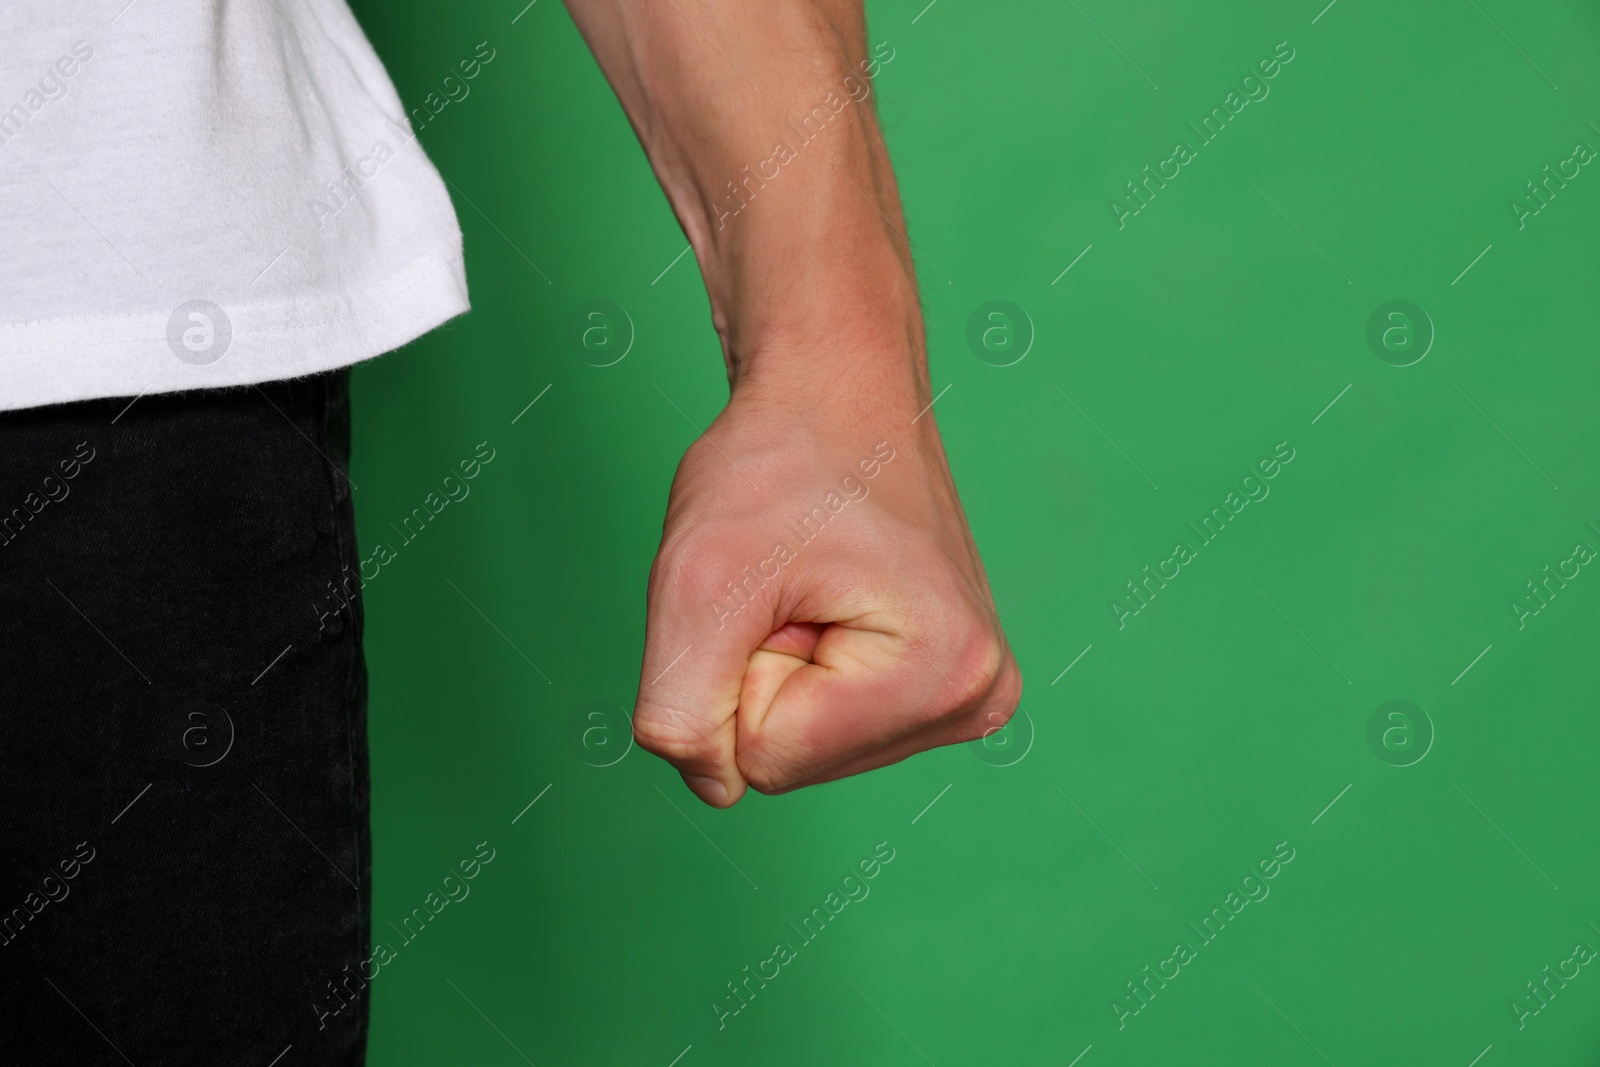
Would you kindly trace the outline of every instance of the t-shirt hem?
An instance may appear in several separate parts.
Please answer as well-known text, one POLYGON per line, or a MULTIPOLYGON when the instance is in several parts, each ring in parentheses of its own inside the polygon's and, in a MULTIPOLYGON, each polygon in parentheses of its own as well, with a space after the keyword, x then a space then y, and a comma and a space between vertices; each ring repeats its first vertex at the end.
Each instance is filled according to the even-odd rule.
MULTIPOLYGON (((184 316, 141 315, 54 320, 46 322, 0 325, 0 412, 84 400, 258 384, 319 373, 349 366, 396 349, 470 309, 463 262, 458 243, 453 248, 424 253, 394 275, 361 291, 299 301, 221 310, 229 335, 221 356, 208 363, 189 362, 178 357, 189 320, 184 316)), ((216 345, 221 321, 214 310, 199 308, 204 318, 195 320, 216 345)), ((186 359, 201 360, 212 354, 186 352, 186 359)))

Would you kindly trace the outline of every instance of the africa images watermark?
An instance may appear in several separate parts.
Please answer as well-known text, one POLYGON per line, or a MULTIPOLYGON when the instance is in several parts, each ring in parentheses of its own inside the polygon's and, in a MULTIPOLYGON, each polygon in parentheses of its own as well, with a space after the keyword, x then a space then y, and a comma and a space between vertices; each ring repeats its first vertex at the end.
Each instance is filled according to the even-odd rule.
POLYGON ((1558 961, 1553 971, 1549 963, 1543 966, 1540 979, 1525 982, 1526 994, 1510 1000, 1510 1008, 1518 1023, 1518 1030, 1526 1029, 1527 1020, 1540 1014, 1566 985, 1580 975, 1583 967, 1596 959, 1596 951, 1590 943, 1584 941, 1575 943, 1568 957, 1558 961))
MULTIPOLYGON (((496 850, 485 840, 475 847, 474 857, 458 861, 459 876, 453 872, 442 879, 443 897, 437 891, 429 891, 421 905, 416 907, 401 921, 404 931, 390 923, 400 937, 400 947, 410 944, 450 903, 464 901, 472 890, 469 884, 496 855, 496 850)), ((312 1002, 312 1010, 317 1016, 320 1029, 325 1029, 327 1020, 336 1016, 357 999, 382 968, 399 957, 395 947, 386 940, 374 944, 370 957, 355 964, 345 966, 336 980, 326 981, 328 997, 323 1003, 312 1002), (350 999, 340 995, 341 988, 350 999)))
POLYGON ((471 91, 467 82, 475 78, 498 54, 485 40, 476 46, 474 56, 459 62, 460 78, 452 72, 443 79, 444 98, 436 92, 429 92, 421 106, 411 109, 412 126, 408 127, 390 118, 384 118, 397 147, 393 147, 384 139, 377 140, 364 155, 342 166, 338 177, 323 183, 320 188, 326 195, 326 201, 319 196, 306 199, 306 204, 319 230, 354 201, 367 182, 375 178, 386 163, 397 155, 399 150, 414 140, 421 129, 451 103, 463 101, 471 91))
POLYGON ((1566 184, 1579 176, 1583 167, 1596 158, 1596 150, 1583 140, 1574 144, 1570 157, 1558 162, 1554 172, 1549 164, 1543 166, 1540 178, 1526 182, 1526 196, 1510 198, 1509 205, 1520 230, 1526 229, 1527 220, 1540 214, 1566 184))
MULTIPOLYGON (((859 479, 854 472, 844 475, 839 481, 837 490, 830 490, 819 504, 801 516, 798 523, 786 522, 783 527, 801 549, 822 533, 830 521, 850 504, 865 500, 871 491, 867 482, 876 477, 898 453, 886 440, 875 444, 872 454, 858 462, 859 479)), ((718 597, 711 605, 719 630, 725 626, 727 619, 736 615, 755 599, 766 584, 779 576, 782 567, 797 558, 797 549, 790 547, 787 541, 780 540, 775 543, 770 556, 757 564, 754 572, 749 565, 744 568, 737 582, 726 582, 727 595, 718 597)))
POLYGON ((85 840, 76 845, 72 856, 58 861, 59 874, 53 870, 41 877, 36 884, 39 888, 28 892, 21 903, 0 919, 0 946, 7 946, 19 936, 24 928, 51 903, 60 903, 70 895, 72 881, 88 863, 92 862, 96 855, 95 849, 85 840))
POLYGON ((0 110, 0 144, 8 143, 19 134, 30 121, 49 104, 66 98, 70 90, 68 83, 95 55, 93 45, 78 39, 71 44, 70 51, 61 55, 48 67, 35 84, 24 91, 20 100, 0 110))
MULTIPOLYGON (((399 546, 409 545, 452 502, 463 502, 472 491, 469 485, 496 456, 496 450, 486 440, 476 446, 473 457, 458 462, 459 478, 453 470, 441 480, 442 497, 436 490, 428 492, 422 503, 401 520, 401 526, 388 523, 401 538, 399 546)), ((352 573, 346 563, 338 582, 328 581, 328 596, 312 601, 311 608, 318 620, 318 630, 327 629, 330 619, 342 612, 354 613, 353 603, 355 594, 378 576, 382 567, 390 564, 399 557, 396 547, 387 541, 379 541, 367 557, 359 561, 357 573, 352 573)))
POLYGON ((853 104, 862 104, 871 95, 871 83, 882 67, 892 61, 897 53, 886 41, 874 46, 872 57, 857 64, 863 77, 848 74, 842 82, 843 95, 837 90, 830 91, 822 102, 805 113, 797 123, 792 119, 786 119, 786 127, 796 135, 792 145, 788 140, 778 140, 768 158, 742 168, 740 179, 727 181, 729 207, 717 206, 717 229, 723 229, 728 219, 738 215, 767 183, 776 179, 782 172, 781 168, 799 158, 799 152, 823 133, 834 120, 853 104))
POLYGON ((800 920, 800 926, 789 924, 798 936, 799 947, 787 940, 775 943, 770 956, 757 963, 754 972, 749 964, 743 966, 738 984, 733 979, 725 983, 730 995, 711 1002, 711 1009, 719 1024, 718 1030, 726 1029, 727 1018, 739 1015, 769 982, 775 980, 785 967, 797 958, 799 950, 817 938, 825 927, 851 903, 864 901, 870 893, 869 883, 896 857, 896 850, 885 840, 874 846, 873 855, 860 861, 841 881, 842 897, 838 891, 829 891, 821 904, 800 920))
MULTIPOLYGON (((1199 526, 1190 521, 1189 528, 1196 536, 1199 548, 1209 544, 1252 502, 1264 501, 1271 492, 1269 484, 1297 454, 1285 439, 1275 446, 1273 454, 1258 461, 1254 469, 1241 480, 1242 497, 1238 490, 1229 490, 1221 504, 1202 517, 1199 526)), ((1174 544, 1171 556, 1155 564, 1154 571, 1148 563, 1142 570, 1142 577, 1126 582, 1127 600, 1120 596, 1108 602, 1120 630, 1126 629, 1126 620, 1141 613, 1168 582, 1176 579, 1182 572, 1182 568, 1197 558, 1197 549, 1186 540, 1174 544)))
POLYGON ((1528 620, 1540 614, 1566 585, 1581 574, 1583 567, 1596 558, 1596 550, 1585 541, 1579 541, 1574 546, 1569 557, 1556 563, 1554 573, 1550 564, 1544 564, 1538 581, 1530 580, 1525 583, 1526 595, 1510 601, 1510 608, 1518 623, 1518 630, 1525 630, 1528 620))
POLYGON ((1127 1020, 1141 1013, 1153 1000, 1159 991, 1182 974, 1182 969, 1197 959, 1199 949, 1210 945, 1251 902, 1259 903, 1266 900, 1271 891, 1269 883, 1296 857, 1296 851, 1286 840, 1275 844, 1272 855, 1259 861, 1240 881, 1239 889, 1227 892, 1221 906, 1213 907, 1197 926, 1192 922, 1187 925, 1195 935, 1194 943, 1184 939, 1176 942, 1169 956, 1156 964, 1154 970, 1148 963, 1142 967, 1141 977, 1125 984, 1127 993, 1109 1002, 1111 1011, 1117 1020, 1119 1030, 1125 1029, 1127 1020))
POLYGON ((86 441, 76 444, 73 456, 58 461, 59 477, 53 472, 42 476, 39 484, 42 491, 30 491, 24 498, 21 506, 12 508, 9 514, 0 517, 0 545, 10 545, 49 504, 63 502, 71 493, 70 483, 96 456, 95 449, 86 441))
MULTIPOLYGON (((1269 57, 1259 60, 1253 71, 1242 78, 1240 84, 1243 96, 1237 91, 1229 91, 1221 106, 1215 106, 1201 119, 1198 128, 1193 122, 1187 123, 1196 136, 1198 148, 1208 145, 1252 102, 1264 101, 1271 92, 1268 82, 1295 58, 1296 53, 1286 40, 1278 43, 1269 57)), ((1174 144, 1169 157, 1158 162, 1153 170, 1148 164, 1143 167, 1141 177, 1124 184, 1128 195, 1110 198, 1109 205, 1120 231, 1125 228, 1127 219, 1139 214, 1168 182, 1180 177, 1183 167, 1198 158, 1197 147, 1184 140, 1174 144)))

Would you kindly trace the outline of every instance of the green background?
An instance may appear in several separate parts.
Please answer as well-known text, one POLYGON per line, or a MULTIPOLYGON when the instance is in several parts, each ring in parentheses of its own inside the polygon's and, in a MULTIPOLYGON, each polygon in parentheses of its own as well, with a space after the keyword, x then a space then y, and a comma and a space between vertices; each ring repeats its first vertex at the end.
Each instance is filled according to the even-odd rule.
POLYGON ((1594 235, 1600 231, 1600 176, 1587 166, 1520 230, 1508 201, 1582 142, 1600 146, 1600 15, 1592 4, 1263 2, 1210 5, 878 0, 869 35, 896 50, 875 85, 919 258, 939 422, 1027 689, 1017 721, 987 746, 945 748, 860 778, 716 812, 698 805, 666 764, 624 745, 642 646, 644 587, 675 462, 727 396, 702 286, 681 235, 615 100, 557 0, 360 3, 354 6, 412 109, 484 40, 496 57, 419 135, 453 190, 465 235, 474 312, 355 375, 355 478, 362 545, 372 546, 485 439, 496 460, 367 587, 376 872, 373 933, 380 939, 484 839, 497 858, 372 984, 372 1064, 977 1064, 1593 1064, 1600 1055, 1600 968, 1586 967, 1521 1029, 1509 1002, 1582 942, 1600 948, 1595 755, 1600 576, 1587 566, 1521 629, 1510 602, 1582 542, 1598 547, 1594 235), (1108 604, 1285 440, 1296 458, 1123 629, 1108 604), (710 1005, 884 840, 896 858, 723 1030, 710 1005), (1110 203, 1284 41, 1296 58, 1122 230, 1110 203), (1396 368, 1368 347, 1368 316, 1395 298, 1420 304, 1437 334, 1421 362, 1396 368), (636 339, 621 363, 590 366, 566 342, 574 309, 597 298, 623 308, 636 339), (1368 719, 1395 698, 1424 708, 1434 736, 1420 762, 1395 767, 1368 744, 1368 719), (1296 856, 1209 946, 1189 930, 1282 841, 1296 856), (999 368, 968 346, 968 319, 993 299, 1014 302, 1027 357, 999 368), (1199 954, 1122 1029, 1110 1004, 1182 939, 1199 954))

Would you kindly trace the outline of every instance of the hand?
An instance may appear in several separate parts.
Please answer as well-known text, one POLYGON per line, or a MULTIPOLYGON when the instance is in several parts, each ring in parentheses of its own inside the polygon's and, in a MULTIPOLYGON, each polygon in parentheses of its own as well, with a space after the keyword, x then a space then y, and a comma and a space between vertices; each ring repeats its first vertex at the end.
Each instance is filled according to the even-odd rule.
POLYGON ((772 795, 877 768, 937 746, 976 739, 1005 724, 1021 697, 1021 676, 1004 637, 978 555, 958 500, 930 411, 915 420, 918 396, 908 387, 897 400, 875 395, 864 412, 859 391, 851 404, 753 384, 738 388, 723 412, 685 454, 672 485, 663 538, 649 583, 646 645, 633 729, 639 745, 672 763, 703 802, 731 807, 749 786, 772 795))

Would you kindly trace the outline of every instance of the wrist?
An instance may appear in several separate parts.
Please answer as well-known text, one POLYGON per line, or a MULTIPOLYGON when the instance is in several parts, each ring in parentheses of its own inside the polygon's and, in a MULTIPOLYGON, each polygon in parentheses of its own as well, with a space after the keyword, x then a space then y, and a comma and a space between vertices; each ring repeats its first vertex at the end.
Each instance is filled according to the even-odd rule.
POLYGON ((926 370, 921 350, 853 348, 845 351, 814 349, 800 359, 768 358, 754 360, 750 372, 737 380, 730 393, 728 412, 739 411, 740 423, 753 430, 777 453, 800 454, 857 451, 883 439, 915 454, 937 447, 937 429, 932 417, 917 418, 928 406, 926 370))
POLYGON ((910 271, 889 253, 872 262, 862 255, 830 264, 791 257, 782 263, 751 264, 744 273, 752 280, 710 287, 713 321, 722 342, 731 394, 788 392, 798 397, 835 397, 852 393, 916 403, 913 414, 927 402, 926 342, 920 304, 910 271))

